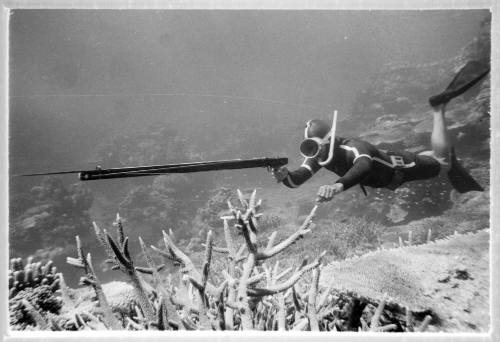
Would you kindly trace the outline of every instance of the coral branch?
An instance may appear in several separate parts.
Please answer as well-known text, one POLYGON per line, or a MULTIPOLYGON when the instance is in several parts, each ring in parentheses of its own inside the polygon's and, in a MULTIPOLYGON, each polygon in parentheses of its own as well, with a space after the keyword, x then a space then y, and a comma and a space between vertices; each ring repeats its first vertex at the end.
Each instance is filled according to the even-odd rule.
MULTIPOLYGON (((107 241, 114 253, 119 263, 123 266, 122 269, 126 272, 128 272, 133 266, 132 260, 128 259, 124 254, 122 250, 117 246, 109 234, 106 234, 107 241)), ((126 247, 128 246, 123 246, 126 247)))
POLYGON ((190 273, 196 270, 190 258, 179 249, 173 242, 170 236, 164 231, 162 231, 165 246, 170 258, 180 263, 184 269, 186 273, 190 273))
POLYGON ((287 290, 293 286, 301 277, 305 273, 319 266, 321 262, 321 258, 325 255, 325 251, 320 257, 310 264, 306 265, 295 273, 287 280, 283 283, 269 286, 266 288, 254 288, 248 289, 248 294, 251 296, 257 297, 276 294, 276 293, 283 292, 287 290))
POLYGON ((406 329, 407 331, 412 332, 414 331, 413 319, 413 315, 411 311, 408 306, 406 306, 405 311, 406 329))
POLYGON ((377 329, 379 325, 380 318, 384 309, 386 302, 387 294, 384 294, 383 298, 381 299, 373 316, 372 317, 370 327, 370 331, 377 331, 377 329))
MULTIPOLYGON (((182 273, 189 275, 191 281, 195 285, 202 284, 202 276, 197 270, 190 258, 179 248, 174 244, 172 240, 170 235, 163 231, 163 235, 166 252, 161 250, 160 254, 166 256, 166 257, 179 263, 182 267, 182 273)), ((206 292, 214 297, 218 297, 219 293, 219 289, 218 289, 207 280, 206 284, 204 287, 206 292)))
POLYGON ((327 301, 331 291, 333 287, 333 285, 331 282, 330 284, 324 291, 322 295, 316 305, 316 312, 319 313, 322 308, 328 304, 327 301))
POLYGON ((243 235, 245 239, 246 245, 250 253, 256 253, 257 249, 257 244, 256 246, 257 241, 255 232, 251 229, 249 228, 248 221, 247 221, 242 217, 240 212, 238 212, 237 218, 238 226, 242 231, 243 235))
MULTIPOLYGON (((150 255, 144 242, 142 238, 138 237, 139 241, 142 252, 146 260, 146 262, 148 266, 148 270, 150 270, 153 280, 153 284, 157 291, 161 291, 163 288, 161 285, 161 280, 158 272, 158 268, 150 255)), ((138 266, 134 269, 138 270, 138 266)))
POLYGON ((257 259, 260 260, 270 258, 280 253, 285 249, 293 244, 299 239, 303 237, 312 230, 309 229, 311 225, 317 209, 317 205, 313 207, 310 213, 305 220, 301 227, 293 234, 288 238, 273 247, 262 252, 257 255, 257 259))
POLYGON ((101 229, 96 223, 97 222, 91 222, 93 223, 94 231, 98 240, 103 247, 107 254, 110 262, 114 265, 118 266, 118 264, 116 261, 114 253, 107 241, 106 235, 106 231, 101 229))
POLYGON ((308 319, 306 318, 302 318, 295 326, 294 324, 293 330, 299 331, 304 330, 306 329, 309 323, 308 319))
MULTIPOLYGON (((212 247, 212 251, 217 253, 224 254, 229 254, 229 252, 227 248, 220 247, 214 246, 212 247)), ((203 247, 206 247, 206 244, 202 244, 203 247)))
POLYGON ((389 324, 384 326, 383 326, 376 329, 377 332, 384 332, 398 329, 396 324, 389 324))
POLYGON ((111 253, 110 258, 117 261, 114 268, 118 268, 129 277, 135 289, 139 302, 148 322, 155 322, 156 317, 152 303, 150 302, 142 280, 136 270, 130 255, 128 244, 129 238, 124 236, 122 240, 123 226, 120 217, 118 215, 115 224, 121 232, 118 233, 119 239, 123 241, 117 244, 109 234, 105 230, 100 232, 100 229, 96 229, 96 233, 98 236, 105 237, 105 241, 104 246, 109 246, 111 253))
MULTIPOLYGON (((237 256, 234 244, 228 223, 226 219, 223 220, 224 235, 228 252, 228 271, 223 270, 223 274, 226 278, 229 287, 227 296, 226 303, 236 303, 236 283, 234 279, 235 277, 236 262, 237 256)), ((224 316, 225 329, 230 330, 234 330, 234 309, 236 309, 229 304, 225 311, 224 316)))
POLYGON ((247 208, 248 206, 248 202, 245 200, 243 195, 241 191, 239 190, 241 189, 237 189, 237 193, 240 203, 241 204, 243 208, 247 208))
POLYGON ((157 311, 158 321, 157 319, 158 329, 161 330, 170 330, 169 320, 168 319, 168 315, 167 304, 165 299, 162 295, 159 298, 159 305, 157 311))
POLYGON ((118 241, 120 245, 123 245, 125 240, 125 236, 122 221, 120 216, 117 212, 115 223, 114 224, 117 228, 118 241))
POLYGON ((90 253, 85 257, 79 236, 76 236, 77 254, 79 259, 68 257, 67 259, 67 263, 83 270, 85 272, 85 276, 81 280, 81 284, 92 286, 96 295, 103 314, 103 323, 109 328, 113 330, 117 330, 122 328, 121 324, 114 315, 105 295, 100 282, 96 274, 92 264, 91 254, 90 253))
POLYGON ((270 250, 273 246, 277 235, 277 232, 275 231, 269 236, 266 248, 266 250, 270 250))
POLYGON ((422 323, 416 330, 418 332, 424 332, 427 328, 432 319, 433 318, 429 315, 426 315, 423 322, 422 323))
POLYGON ((255 264, 255 254, 250 253, 244 265, 243 272, 239 282, 237 296, 237 301, 241 307, 239 311, 241 318, 242 329, 253 329, 253 322, 247 293, 249 290, 247 286, 248 280, 254 268, 255 264))
POLYGON ((282 331, 286 330, 286 314, 285 299, 283 293, 279 293, 277 294, 278 304, 277 318, 278 326, 278 330, 282 331))
POLYGON ((320 276, 319 267, 315 267, 313 270, 312 281, 309 292, 308 301, 308 315, 310 327, 311 331, 319 331, 319 325, 317 317, 316 299, 318 291, 319 279, 320 276))
POLYGON ((213 240, 212 231, 209 231, 207 234, 206 248, 205 253, 205 260, 202 269, 202 285, 203 289, 203 293, 207 284, 207 283, 210 270, 211 260, 212 262, 212 256, 213 240))

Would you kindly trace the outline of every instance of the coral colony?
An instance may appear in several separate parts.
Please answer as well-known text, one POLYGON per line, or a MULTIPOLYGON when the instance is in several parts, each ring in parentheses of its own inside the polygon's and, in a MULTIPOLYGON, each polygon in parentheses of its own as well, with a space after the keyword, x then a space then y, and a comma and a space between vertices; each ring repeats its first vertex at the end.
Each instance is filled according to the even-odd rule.
POLYGON ((163 231, 164 248, 148 247, 139 236, 140 247, 147 266, 136 265, 132 259, 122 220, 118 214, 114 224, 118 233, 116 239, 106 230, 94 223, 94 231, 108 257, 106 261, 112 269, 121 271, 128 278, 128 282, 101 283, 96 274, 90 253, 85 254, 80 239, 76 237, 77 257, 68 257, 66 262, 83 272, 79 283, 85 288, 71 289, 66 285, 63 276, 50 261, 45 264, 35 263, 29 258, 24 266, 21 259, 12 259, 9 274, 9 299, 11 327, 16 330, 243 330, 251 329, 262 330, 361 331, 425 331, 432 319, 432 315, 414 316, 408 306, 400 316, 394 308, 400 308, 385 295, 377 302, 356 295, 351 292, 339 292, 331 286, 320 286, 320 277, 323 267, 322 262, 325 252, 321 253, 310 263, 305 261, 297 267, 283 269, 278 261, 270 261, 311 232, 317 206, 313 208, 300 227, 286 239, 276 244, 276 232, 271 234, 266 243, 258 242, 258 221, 262 214, 257 212, 262 202, 256 200, 256 191, 246 198, 238 189, 239 207, 228 201, 230 215, 222 217, 225 246, 217 246, 212 231, 207 233, 203 263, 198 267, 175 243, 173 233, 163 231), (167 266, 154 261, 159 255, 178 267, 178 273, 166 274, 167 266), (225 267, 218 276, 213 272, 215 255, 226 258, 225 267), (243 241, 237 242, 235 236, 243 241))

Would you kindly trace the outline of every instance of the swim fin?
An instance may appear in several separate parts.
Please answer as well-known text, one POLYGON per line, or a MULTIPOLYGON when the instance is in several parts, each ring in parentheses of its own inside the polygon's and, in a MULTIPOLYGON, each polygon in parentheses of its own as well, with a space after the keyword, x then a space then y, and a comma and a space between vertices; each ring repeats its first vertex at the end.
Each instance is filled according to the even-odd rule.
POLYGON ((452 186, 460 193, 465 193, 471 191, 484 191, 484 188, 479 185, 468 172, 460 163, 456 157, 454 148, 452 148, 450 152, 450 168, 448 172, 448 177, 452 186))
POLYGON ((432 107, 435 107, 446 103, 465 92, 480 81, 483 77, 487 75, 491 68, 485 63, 474 61, 469 61, 455 76, 452 81, 442 93, 429 98, 429 102, 432 107))

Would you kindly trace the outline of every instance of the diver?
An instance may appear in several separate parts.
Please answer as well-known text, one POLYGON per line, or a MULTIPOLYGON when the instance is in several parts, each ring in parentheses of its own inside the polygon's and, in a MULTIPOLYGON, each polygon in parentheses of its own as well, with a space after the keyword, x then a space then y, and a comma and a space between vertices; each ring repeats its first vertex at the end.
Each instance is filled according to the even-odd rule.
POLYGON ((419 153, 404 151, 384 151, 363 140, 339 137, 335 134, 337 113, 335 111, 332 125, 317 119, 308 121, 305 128, 304 139, 300 146, 300 151, 305 159, 301 166, 296 170, 290 171, 284 166, 271 170, 275 179, 290 188, 296 188, 308 180, 319 170, 323 167, 340 176, 334 184, 321 186, 317 194, 317 202, 329 201, 337 194, 359 184, 366 196, 365 187, 396 189, 405 182, 429 179, 437 176, 446 169, 451 184, 458 192, 463 193, 471 191, 483 191, 482 187, 475 181, 458 161, 448 133, 445 121, 446 106, 449 101, 465 92, 481 80, 489 71, 489 66, 476 61, 470 61, 459 71, 446 89, 441 93, 430 98, 429 102, 433 110, 433 129, 431 135, 431 142, 432 150, 419 153))

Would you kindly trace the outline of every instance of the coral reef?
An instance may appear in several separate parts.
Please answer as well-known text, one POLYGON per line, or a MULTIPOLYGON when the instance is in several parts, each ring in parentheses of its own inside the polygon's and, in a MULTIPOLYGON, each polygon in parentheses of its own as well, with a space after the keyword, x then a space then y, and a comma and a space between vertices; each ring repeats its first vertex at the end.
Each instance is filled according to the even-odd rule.
POLYGON ((46 328, 47 324, 42 317, 43 313, 49 313, 58 314, 63 304, 60 298, 55 294, 60 288, 60 275, 51 261, 44 264, 40 262, 34 263, 32 258, 28 258, 25 265, 20 258, 10 259, 10 265, 8 277, 9 281, 9 308, 11 327, 17 330, 23 330, 35 324, 40 327, 46 328))
POLYGON ((10 260, 10 266, 8 274, 9 290, 9 299, 14 297, 18 292, 31 288, 36 288, 40 286, 47 286, 53 292, 57 291, 60 286, 59 273, 57 273, 57 269, 51 261, 44 263, 40 262, 34 263, 32 257, 29 257, 24 265, 22 258, 14 258, 10 260))
MULTIPOLYGON (((83 272, 80 282, 85 288, 71 289, 66 286, 63 276, 49 263, 42 268, 43 274, 56 274, 58 279, 50 283, 37 277, 35 282, 27 275, 34 265, 30 260, 26 267, 17 259, 12 262, 11 271, 13 295, 11 299, 11 325, 12 329, 75 330, 93 329, 160 330, 180 329, 241 330, 253 329, 268 330, 356 331, 418 331, 426 329, 433 318, 407 308, 403 318, 392 310, 391 303, 386 304, 387 298, 383 297, 378 301, 366 299, 345 291, 340 291, 332 282, 325 287, 321 286, 320 278, 331 277, 331 265, 325 268, 322 264, 325 251, 310 263, 306 260, 293 267, 283 267, 279 261, 270 264, 271 259, 281 255, 312 231, 317 205, 313 208, 296 231, 276 244, 277 232, 271 233, 265 243, 258 240, 261 200, 257 201, 255 190, 248 197, 238 191, 238 206, 228 201, 228 215, 221 217, 225 246, 216 245, 212 231, 207 232, 202 263, 196 263, 175 244, 173 232, 163 232, 164 249, 152 245, 149 249, 140 236, 139 243, 146 266, 139 266, 132 259, 127 236, 120 215, 115 219, 116 239, 94 222, 94 231, 107 256, 112 269, 124 273, 130 282, 101 283, 94 270, 90 253, 85 254, 80 239, 76 237, 77 257, 68 257, 67 262, 83 272), (177 265, 179 271, 165 275, 168 265, 158 264, 152 253, 162 256, 167 264, 177 265)), ((457 273, 461 280, 469 276, 465 269, 457 273)), ((378 291, 387 289, 381 285, 378 291)))
POLYGON ((198 215, 201 220, 207 223, 210 227, 215 228, 220 225, 220 216, 228 212, 227 203, 228 200, 236 200, 235 192, 228 188, 221 187, 210 191, 209 198, 206 203, 204 207, 198 209, 198 215))
POLYGON ((406 241, 401 240, 402 247, 373 251, 361 256, 332 263, 326 267, 323 273, 322 283, 330 285, 334 288, 351 292, 371 302, 378 301, 383 293, 387 293, 391 298, 393 304, 401 307, 393 310, 401 316, 403 307, 409 307, 413 311, 422 313, 431 312, 434 318, 434 329, 441 331, 466 331, 472 329, 480 331, 488 331, 489 321, 483 318, 488 316, 488 302, 489 274, 488 270, 489 230, 482 230, 475 233, 455 234, 443 239, 433 241, 430 233, 428 238, 431 242, 420 245, 412 245, 412 234, 410 233, 406 241))
POLYGON ((35 253, 35 248, 50 250, 58 246, 64 246, 66 241, 71 238, 81 229, 83 230, 90 218, 88 211, 92 205, 93 195, 85 185, 80 183, 66 186, 59 178, 47 177, 38 185, 33 187, 27 197, 20 203, 15 199, 10 202, 14 204, 11 213, 10 247, 12 251, 23 251, 23 253, 35 253))
POLYGON ((41 285, 33 288, 27 288, 19 292, 13 297, 9 299, 9 307, 11 328, 15 330, 24 330, 31 326, 35 325, 41 329, 45 329, 49 326, 43 317, 44 315, 55 314, 59 314, 63 304, 60 298, 55 295, 52 288, 46 285, 41 285))
POLYGON ((104 165, 122 166, 133 165, 154 165, 185 158, 187 151, 185 140, 174 127, 163 123, 157 123, 141 130, 124 129, 113 135, 109 135, 97 146, 94 159, 98 160, 104 165))
MULTIPOLYGON (((148 239, 152 239, 157 238, 158 233, 167 221, 181 233, 187 236, 194 234, 190 229, 191 228, 189 223, 196 214, 196 209, 188 203, 193 193, 196 193, 195 198, 200 201, 206 199, 206 193, 211 186, 211 176, 207 174, 199 174, 194 177, 188 177, 182 174, 172 174, 170 175, 164 175, 153 178, 151 184, 138 185, 130 189, 119 205, 119 211, 125 215, 129 223, 140 229, 142 237, 148 239)), ((130 236, 137 242, 137 234, 130 236)))

